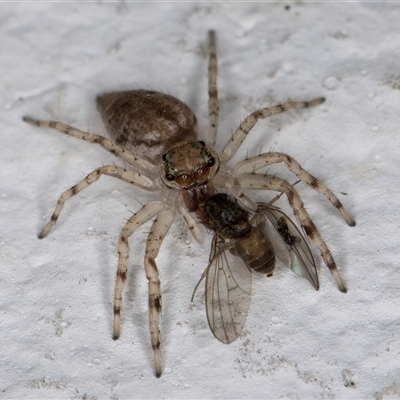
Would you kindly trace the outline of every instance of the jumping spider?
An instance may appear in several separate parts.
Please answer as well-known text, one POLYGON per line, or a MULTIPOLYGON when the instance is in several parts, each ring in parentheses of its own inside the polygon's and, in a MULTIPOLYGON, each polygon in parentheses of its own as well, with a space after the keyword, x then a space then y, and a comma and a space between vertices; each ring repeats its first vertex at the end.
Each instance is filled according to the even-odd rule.
POLYGON ((120 337, 120 318, 122 295, 127 275, 129 251, 129 238, 140 226, 154 219, 147 241, 144 263, 148 284, 150 333, 154 357, 155 375, 160 378, 162 371, 159 324, 161 312, 161 295, 159 274, 155 260, 162 242, 177 214, 182 216, 188 228, 198 241, 202 242, 202 234, 197 221, 192 212, 201 215, 208 199, 216 194, 219 187, 237 201, 241 208, 249 212, 255 212, 257 205, 244 194, 244 189, 276 191, 285 194, 295 216, 305 232, 318 248, 340 290, 346 293, 346 288, 331 253, 303 205, 301 197, 290 183, 275 176, 257 173, 261 168, 281 162, 302 181, 326 197, 340 213, 349 226, 354 226, 355 222, 335 195, 323 183, 303 169, 300 164, 287 154, 276 152, 265 153, 245 160, 232 167, 227 165, 258 120, 293 109, 313 107, 322 103, 325 99, 319 98, 309 101, 289 101, 282 104, 257 110, 244 119, 220 153, 214 149, 218 125, 219 107, 217 92, 217 61, 215 32, 209 32, 208 94, 209 125, 205 141, 197 141, 197 122, 194 113, 184 103, 170 95, 146 90, 136 90, 103 94, 96 99, 98 107, 112 140, 93 133, 82 131, 60 122, 39 120, 29 117, 23 117, 25 122, 42 127, 52 128, 66 134, 101 146, 121 159, 132 168, 128 169, 110 165, 103 166, 96 169, 75 185, 61 194, 50 220, 39 234, 39 238, 45 238, 58 219, 65 202, 105 175, 111 176, 149 191, 160 191, 160 200, 152 201, 144 206, 127 221, 118 240, 118 253, 119 257, 114 299, 113 339, 120 337))

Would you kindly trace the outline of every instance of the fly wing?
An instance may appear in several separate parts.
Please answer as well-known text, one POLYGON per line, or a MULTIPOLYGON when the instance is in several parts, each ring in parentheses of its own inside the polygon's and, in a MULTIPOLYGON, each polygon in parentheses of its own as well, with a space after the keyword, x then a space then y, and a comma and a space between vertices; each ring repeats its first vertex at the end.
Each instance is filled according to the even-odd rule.
POLYGON ((227 344, 235 341, 242 331, 245 323, 250 304, 251 296, 252 277, 250 271, 240 257, 234 254, 234 241, 227 242, 216 234, 214 238, 211 253, 210 263, 207 269, 205 298, 206 300, 206 309, 209 326, 215 337, 222 342, 227 344))
POLYGON ((278 208, 267 204, 259 203, 257 212, 266 216, 265 223, 266 236, 270 239, 276 255, 278 259, 282 261, 285 265, 292 269, 292 271, 308 280, 317 291, 319 287, 318 275, 314 259, 305 238, 297 227, 289 217, 278 208))

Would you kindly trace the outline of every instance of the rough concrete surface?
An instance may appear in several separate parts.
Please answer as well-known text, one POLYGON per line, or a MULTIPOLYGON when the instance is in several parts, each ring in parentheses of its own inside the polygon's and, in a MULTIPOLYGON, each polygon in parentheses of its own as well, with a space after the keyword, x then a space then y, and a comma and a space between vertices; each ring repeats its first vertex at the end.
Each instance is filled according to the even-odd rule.
MULTIPOLYGON (((1 95, 0 120, 0 398, 9 399, 205 399, 287 398, 292 399, 387 399, 400 397, 399 163, 400 145, 400 7, 398 3, 372 2, 96 2, 12 2, 0 4, 0 75, 1 95), (334 255, 349 289, 347 294, 340 293, 314 246, 322 288, 317 293, 309 284, 279 263, 272 279, 254 275, 252 303, 243 335, 229 346, 218 342, 208 328, 204 307, 204 288, 201 284, 193 303, 191 293, 208 261, 211 233, 203 245, 196 244, 180 218, 175 222, 158 257, 163 293, 162 335, 164 375, 159 379, 154 378, 147 315, 147 283, 142 264, 149 224, 131 238, 130 269, 123 301, 121 338, 112 341, 112 302, 117 261, 116 243, 124 222, 145 203, 157 198, 157 193, 149 193, 111 178, 104 178, 68 202, 51 234, 41 241, 36 237, 51 214, 59 195, 101 164, 125 164, 100 147, 22 122, 23 115, 59 120, 82 129, 106 135, 93 101, 98 93, 131 88, 149 88, 171 94, 186 102, 196 113, 203 136, 207 126, 207 31, 214 28, 218 34, 220 125, 217 147, 219 151, 243 118, 256 109, 286 100, 326 97, 326 102, 316 108, 288 112, 258 123, 231 164, 270 149, 288 153, 336 192, 358 222, 355 228, 348 227, 325 198, 302 184, 296 185, 307 208, 334 255)), ((297 179, 281 164, 268 171, 294 183, 297 179)), ((253 199, 268 201, 277 193, 249 193, 253 199)), ((289 213, 286 199, 282 197, 277 204, 289 213)))

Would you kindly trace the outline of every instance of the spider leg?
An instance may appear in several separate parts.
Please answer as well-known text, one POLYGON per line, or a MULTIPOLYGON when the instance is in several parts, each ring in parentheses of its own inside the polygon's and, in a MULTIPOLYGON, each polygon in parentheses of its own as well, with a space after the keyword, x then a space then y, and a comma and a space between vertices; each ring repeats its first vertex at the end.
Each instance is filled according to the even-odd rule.
POLYGON ((317 98, 310 101, 290 101, 271 107, 263 108, 252 113, 247 117, 243 121, 237 129, 232 137, 223 150, 221 156, 221 160, 224 164, 231 159, 235 154, 240 146, 259 119, 263 119, 292 109, 305 108, 316 106, 324 102, 325 98, 317 98))
POLYGON ((153 201, 144 206, 127 221, 121 233, 118 244, 118 252, 119 256, 118 267, 115 285, 114 302, 113 340, 117 340, 120 335, 120 318, 122 299, 122 292, 125 285, 127 274, 129 254, 129 244, 128 239, 135 231, 137 229, 161 212, 165 205, 165 203, 161 201, 153 201))
POLYGON ((202 233, 199 227, 199 225, 189 212, 188 212, 186 208, 182 206, 180 206, 178 210, 178 211, 182 216, 185 222, 187 227, 197 242, 203 244, 204 240, 202 233))
POLYGON ((152 226, 147 242, 145 257, 145 271, 148 281, 149 321, 151 341, 153 352, 155 370, 155 374, 158 379, 162 375, 162 371, 160 341, 160 330, 159 325, 162 307, 159 274, 155 259, 157 256, 161 245, 175 217, 176 212, 172 207, 166 206, 159 214, 152 226))
POLYGON ((58 219, 66 201, 79 193, 90 185, 98 180, 102 175, 106 175, 114 177, 126 182, 147 190, 156 190, 157 188, 152 180, 145 176, 125 169, 120 167, 107 165, 96 169, 89 174, 81 181, 69 189, 62 193, 58 200, 55 208, 50 220, 39 234, 39 238, 41 239, 47 236, 49 232, 55 224, 58 219))
POLYGON ((287 154, 276 152, 266 153, 243 161, 237 164, 233 172, 235 176, 242 174, 255 172, 264 167, 269 165, 283 162, 291 172, 295 174, 299 179, 326 197, 331 203, 339 211, 343 218, 349 226, 355 226, 356 224, 355 220, 349 213, 337 197, 327 186, 301 167, 301 166, 297 161, 287 154))
POLYGON ((209 31, 209 53, 208 76, 208 93, 209 97, 208 104, 208 114, 209 124, 206 136, 206 141, 212 145, 215 145, 219 119, 219 104, 218 100, 217 77, 217 63, 216 40, 216 36, 214 31, 209 31))
POLYGON ((153 175, 157 167, 151 163, 143 159, 137 157, 127 150, 113 141, 104 137, 103 136, 79 130, 73 127, 57 121, 47 121, 39 120, 26 116, 22 119, 28 123, 40 127, 44 127, 51 128, 70 136, 92 143, 100 144, 102 147, 130 165, 137 170, 147 175, 153 175))
POLYGON ((330 251, 307 211, 305 210, 303 202, 300 196, 293 186, 286 181, 276 177, 266 175, 252 174, 244 174, 236 177, 235 182, 241 188, 256 190, 272 190, 284 193, 286 196, 294 214, 307 235, 314 243, 318 248, 325 263, 328 267, 340 291, 344 293, 347 292, 346 286, 337 268, 337 266, 330 251))

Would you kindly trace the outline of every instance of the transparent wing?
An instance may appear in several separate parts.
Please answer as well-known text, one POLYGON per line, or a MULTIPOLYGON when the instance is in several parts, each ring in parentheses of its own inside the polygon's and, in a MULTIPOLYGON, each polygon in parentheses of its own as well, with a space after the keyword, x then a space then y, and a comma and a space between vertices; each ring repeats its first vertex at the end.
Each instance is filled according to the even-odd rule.
POLYGON ((290 218, 278 208, 264 203, 258 203, 258 213, 266 216, 265 223, 265 232, 267 236, 271 241, 276 256, 280 260, 294 272, 308 280, 317 291, 319 288, 319 280, 315 262, 309 247, 305 238, 290 218))
POLYGON ((234 254, 234 241, 227 242, 216 234, 214 238, 211 252, 210 263, 207 269, 206 282, 206 290, 205 295, 207 316, 210 328, 216 338, 222 342, 227 344, 233 342, 243 330, 250 304, 252 279, 251 272, 244 263, 239 256, 234 254))

